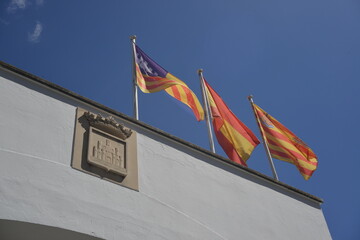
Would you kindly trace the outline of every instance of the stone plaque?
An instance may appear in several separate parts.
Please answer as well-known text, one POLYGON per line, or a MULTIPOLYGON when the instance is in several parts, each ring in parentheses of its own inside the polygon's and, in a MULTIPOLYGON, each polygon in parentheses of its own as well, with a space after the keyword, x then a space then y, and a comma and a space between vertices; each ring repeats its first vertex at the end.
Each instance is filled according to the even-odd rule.
POLYGON ((105 117, 101 114, 97 114, 78 108, 76 118, 73 152, 72 167, 81 171, 124 186, 138 191, 138 177, 137 162, 136 139, 136 133, 112 117, 105 117))

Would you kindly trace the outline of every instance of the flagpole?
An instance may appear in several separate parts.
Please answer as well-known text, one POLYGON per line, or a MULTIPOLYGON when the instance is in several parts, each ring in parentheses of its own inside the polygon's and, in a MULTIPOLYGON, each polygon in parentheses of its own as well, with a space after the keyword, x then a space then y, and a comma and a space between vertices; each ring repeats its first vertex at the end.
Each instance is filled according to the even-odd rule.
POLYGON ((259 121, 260 121, 255 109, 254 105, 253 96, 251 95, 247 97, 251 105, 252 109, 254 113, 255 119, 258 125, 259 129, 262 139, 266 154, 267 154, 268 160, 273 174, 273 178, 277 181, 279 181, 279 179, 273 162, 270 151, 268 145, 267 141, 265 140, 265 136, 262 128, 259 121))
POLYGON ((203 101, 204 105, 206 121, 208 130, 209 141, 210 149, 213 153, 215 153, 215 149, 213 137, 212 133, 212 129, 210 116, 211 114, 211 110, 209 106, 207 94, 205 90, 204 84, 203 71, 204 70, 200 69, 198 71, 200 83, 200 87, 201 87, 203 101))
POLYGON ((136 69, 135 65, 136 49, 135 51, 136 36, 134 35, 130 37, 133 53, 133 63, 132 67, 133 73, 133 106, 134 118, 137 120, 139 120, 138 106, 138 92, 136 76, 136 69))

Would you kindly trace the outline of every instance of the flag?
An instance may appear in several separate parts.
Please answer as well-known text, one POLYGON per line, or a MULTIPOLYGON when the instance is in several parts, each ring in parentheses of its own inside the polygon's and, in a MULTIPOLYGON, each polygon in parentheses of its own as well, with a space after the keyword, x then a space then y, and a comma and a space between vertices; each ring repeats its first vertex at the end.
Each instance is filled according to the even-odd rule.
POLYGON ((138 87, 145 93, 152 93, 164 90, 171 96, 182 102, 191 108, 197 120, 200 121, 204 119, 204 112, 202 107, 197 97, 189 88, 186 84, 176 77, 168 72, 154 61, 147 55, 137 46, 135 44, 135 58, 136 78, 138 87))
POLYGON ((253 150, 259 143, 259 141, 249 128, 247 128, 232 112, 220 97, 211 87, 204 78, 204 85, 207 97, 211 112, 214 131, 218 141, 224 151, 231 160, 242 165, 247 166, 246 162, 250 156, 253 150))
POLYGON ((274 158, 291 163, 295 165, 305 180, 308 180, 316 169, 318 164, 317 157, 313 151, 299 138, 293 133, 283 125, 255 104, 253 104, 258 121, 263 133, 264 137, 268 144, 270 152, 273 158, 274 158))

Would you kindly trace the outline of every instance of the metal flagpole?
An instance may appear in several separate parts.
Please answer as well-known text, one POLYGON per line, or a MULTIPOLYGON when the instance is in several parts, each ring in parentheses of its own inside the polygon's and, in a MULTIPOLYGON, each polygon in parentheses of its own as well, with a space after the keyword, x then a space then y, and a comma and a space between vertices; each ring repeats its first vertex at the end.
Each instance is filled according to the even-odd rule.
POLYGON ((279 179, 273 162, 270 151, 268 145, 267 140, 266 142, 265 136, 263 130, 261 126, 260 120, 255 109, 254 104, 253 97, 251 94, 249 97, 248 95, 248 100, 249 100, 254 113, 255 118, 258 125, 259 129, 262 139, 265 150, 266 153, 268 158, 271 169, 273 174, 273 178, 277 181, 279 181, 279 179))
POLYGON ((200 81, 200 85, 202 93, 203 100, 205 112, 206 121, 208 130, 209 142, 211 151, 214 153, 215 153, 215 149, 213 137, 212 132, 212 128, 210 119, 211 111, 208 101, 207 92, 206 94, 204 83, 203 75, 203 71, 204 70, 200 69, 198 71, 200 81))
POLYGON ((135 64, 136 54, 135 46, 136 40, 136 36, 134 35, 132 36, 130 36, 131 44, 132 44, 133 56, 133 63, 132 67, 133 73, 133 104, 134 118, 137 120, 139 120, 138 106, 138 92, 136 74, 136 68, 135 64))

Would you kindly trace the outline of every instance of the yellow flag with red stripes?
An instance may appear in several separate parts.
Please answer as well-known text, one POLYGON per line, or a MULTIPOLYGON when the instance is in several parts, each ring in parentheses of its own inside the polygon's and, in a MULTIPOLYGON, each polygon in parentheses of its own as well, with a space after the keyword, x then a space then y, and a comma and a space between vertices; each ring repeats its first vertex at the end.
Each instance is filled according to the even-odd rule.
POLYGON ((310 178, 316 169, 318 164, 317 157, 315 154, 304 142, 288 129, 274 118, 267 113, 265 111, 255 104, 253 104, 255 111, 255 113, 264 136, 264 139, 267 141, 271 155, 274 158, 294 164, 300 172, 306 181, 310 178))

